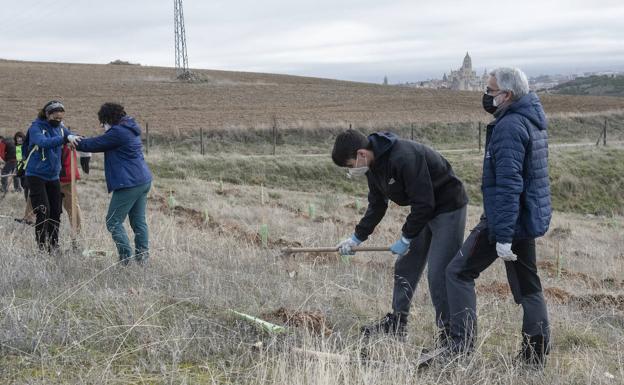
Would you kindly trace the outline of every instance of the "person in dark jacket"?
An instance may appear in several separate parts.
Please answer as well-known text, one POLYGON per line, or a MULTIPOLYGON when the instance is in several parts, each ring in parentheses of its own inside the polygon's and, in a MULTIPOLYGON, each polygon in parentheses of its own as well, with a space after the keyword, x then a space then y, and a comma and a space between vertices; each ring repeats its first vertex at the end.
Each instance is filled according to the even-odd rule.
POLYGON ((96 137, 83 139, 76 148, 81 152, 105 152, 105 174, 108 192, 113 192, 106 218, 107 229, 111 234, 117 248, 120 261, 123 265, 127 265, 133 256, 132 248, 123 224, 127 216, 135 235, 135 244, 134 259, 138 262, 146 262, 149 256, 148 229, 146 218, 147 195, 151 187, 152 175, 144 159, 141 138, 141 129, 134 119, 127 115, 122 105, 114 103, 104 103, 98 113, 99 120, 105 130, 104 134, 96 137))
POLYGON ((411 208, 396 242, 392 245, 391 250, 396 256, 392 311, 379 321, 362 329, 364 336, 377 332, 404 335, 412 298, 426 263, 429 262, 429 287, 441 338, 438 343, 445 344, 449 333, 449 313, 444 272, 447 265, 460 248, 463 241, 468 199, 462 182, 456 177, 450 164, 437 152, 422 144, 402 139, 389 132, 377 132, 367 137, 355 130, 347 130, 336 138, 332 154, 333 161, 337 166, 348 167, 349 176, 366 176, 368 181, 368 208, 357 226, 353 235, 338 245, 342 254, 353 254, 353 248, 366 240, 384 216, 390 199, 400 206, 407 206, 411 208))
POLYGON ((32 122, 27 134, 28 141, 23 145, 28 149, 22 153, 27 157, 25 173, 29 190, 30 198, 36 217, 35 233, 38 244, 40 250, 51 252, 58 250, 58 235, 61 212, 61 194, 59 178, 61 167, 61 148, 64 143, 70 143, 75 146, 81 139, 64 126, 63 121, 65 109, 61 102, 53 100, 47 103, 39 113, 37 119, 32 122))
POLYGON ((8 138, 1 137, 0 140, 3 145, 3 150, 0 156, 5 163, 1 170, 1 191, 4 193, 8 192, 9 177, 13 177, 14 190, 17 192, 21 191, 20 183, 19 179, 15 175, 17 163, 16 152, 16 145, 14 141, 8 138))
POLYGON ((528 364, 542 366, 549 349, 550 332, 546 305, 539 277, 537 273, 535 238, 545 235, 552 216, 548 169, 547 120, 538 96, 529 90, 527 78, 520 69, 500 68, 490 72, 486 93, 483 97, 483 108, 494 115, 495 120, 487 126, 485 154, 483 165, 482 188, 484 213, 479 224, 474 228, 457 255, 447 268, 447 282, 450 305, 452 346, 455 352, 470 352, 473 348, 477 331, 476 300, 474 280, 499 257, 504 261, 508 279, 515 302, 522 306, 524 314, 522 325, 523 344, 519 359, 528 364))

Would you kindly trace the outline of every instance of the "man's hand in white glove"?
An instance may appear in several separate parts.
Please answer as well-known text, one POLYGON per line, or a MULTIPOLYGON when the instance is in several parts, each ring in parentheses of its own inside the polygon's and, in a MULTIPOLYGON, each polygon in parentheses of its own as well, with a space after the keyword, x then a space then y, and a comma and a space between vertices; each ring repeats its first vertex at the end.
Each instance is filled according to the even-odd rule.
POLYGON ((80 142, 82 138, 81 137, 76 135, 71 134, 67 136, 67 140, 74 148, 80 142))
POLYGON ((355 255, 355 253, 352 249, 352 247, 360 245, 362 242, 354 235, 353 235, 349 238, 344 240, 337 245, 338 246, 340 255, 355 255))
POLYGON ((505 261, 516 261, 517 259, 517 255, 511 250, 512 244, 510 243, 496 243, 496 251, 498 256, 505 261))

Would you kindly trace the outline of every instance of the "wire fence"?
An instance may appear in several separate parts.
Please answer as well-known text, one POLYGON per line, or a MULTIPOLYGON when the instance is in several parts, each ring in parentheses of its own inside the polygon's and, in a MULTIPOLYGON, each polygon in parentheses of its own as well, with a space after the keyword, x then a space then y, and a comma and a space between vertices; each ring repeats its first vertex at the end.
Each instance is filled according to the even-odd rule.
MULTIPOLYGON (((228 133, 228 130, 207 130, 202 127, 190 133, 180 140, 190 152, 206 155, 208 144, 220 143, 225 144, 240 143, 246 145, 260 145, 272 155, 279 155, 279 147, 287 145, 297 146, 304 146, 313 143, 322 143, 329 144, 337 134, 348 128, 354 128, 351 123, 342 127, 315 129, 308 129, 280 127, 277 118, 273 118, 273 125, 268 129, 251 129, 247 132, 238 129, 235 133, 228 133)), ((392 131, 401 137, 431 145, 442 145, 446 148, 450 145, 455 145, 458 150, 474 150, 482 153, 485 147, 487 124, 482 122, 466 122, 462 123, 436 124, 421 125, 414 123, 393 127, 385 127, 377 131, 392 131), (446 133, 449 138, 443 138, 446 133)), ((595 146, 608 146, 610 125, 609 119, 605 118, 603 122, 591 122, 579 136, 572 133, 567 136, 566 140, 557 142, 573 144, 580 142, 582 136, 586 144, 596 138, 595 146)), ((149 122, 144 122, 145 132, 143 139, 145 151, 148 155, 152 147, 171 144, 171 139, 167 139, 161 135, 154 136, 150 132, 149 122)), ((618 127, 618 135, 612 138, 617 141, 624 132, 622 127, 618 127)), ((368 128, 359 128, 362 132, 373 131, 368 128)))

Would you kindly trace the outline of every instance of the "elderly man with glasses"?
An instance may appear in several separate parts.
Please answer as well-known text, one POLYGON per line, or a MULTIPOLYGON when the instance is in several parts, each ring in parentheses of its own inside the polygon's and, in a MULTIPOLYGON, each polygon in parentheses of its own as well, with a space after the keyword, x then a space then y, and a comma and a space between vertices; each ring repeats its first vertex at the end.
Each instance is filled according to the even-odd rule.
POLYGON ((484 212, 480 222, 472 231, 459 252, 446 269, 447 288, 451 318, 452 353, 468 353, 473 351, 477 330, 475 279, 498 258, 504 261, 508 280, 515 302, 522 306, 524 314, 522 326, 523 344, 517 361, 542 368, 548 353, 550 335, 547 309, 539 277, 537 273, 535 239, 545 234, 548 229, 551 217, 551 204, 548 169, 547 119, 538 96, 530 91, 526 75, 517 68, 499 68, 489 74, 486 93, 483 97, 483 108, 494 116, 494 121, 487 126, 486 151, 483 163, 482 187, 484 212))

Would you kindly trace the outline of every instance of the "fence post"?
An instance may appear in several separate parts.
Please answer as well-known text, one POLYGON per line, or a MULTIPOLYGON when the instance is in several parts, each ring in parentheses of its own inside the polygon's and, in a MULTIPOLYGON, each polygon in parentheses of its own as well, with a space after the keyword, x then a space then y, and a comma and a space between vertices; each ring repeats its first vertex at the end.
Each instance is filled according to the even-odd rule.
POLYGON ((478 127, 478 145, 479 153, 481 153, 482 149, 482 122, 479 122, 478 127))
POLYGON ((276 153, 277 135, 277 122, 275 114, 273 117, 273 149, 272 153, 275 157, 276 153))
POLYGON ((203 155, 204 155, 204 140, 203 131, 203 127, 200 127, 200 154, 203 155))
POLYGON ((600 146, 599 145, 602 138, 606 144, 606 139, 603 139, 606 131, 605 127, 603 127, 603 128, 600 132, 600 134, 596 142, 596 146, 600 146))
POLYGON ((411 139, 413 142, 414 138, 414 123, 411 123, 411 139))
POLYGON ((606 117, 605 120, 604 126, 603 139, 603 146, 606 146, 607 144, 607 128, 608 122, 606 117))
POLYGON ((145 123, 146 131, 146 154, 149 154, 150 142, 149 127, 149 123, 147 122, 145 123))

